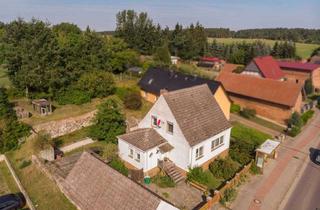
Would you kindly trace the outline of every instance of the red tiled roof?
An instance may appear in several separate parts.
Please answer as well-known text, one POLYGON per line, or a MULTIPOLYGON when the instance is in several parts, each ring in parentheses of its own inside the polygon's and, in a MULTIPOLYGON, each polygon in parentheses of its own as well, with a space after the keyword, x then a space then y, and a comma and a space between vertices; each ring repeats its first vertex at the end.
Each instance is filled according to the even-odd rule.
POLYGON ((255 63, 258 67, 265 78, 273 79, 278 80, 284 77, 285 75, 280 68, 276 60, 271 56, 261 56, 263 57, 258 57, 254 58, 254 61, 255 63))
POLYGON ((201 61, 208 62, 220 62, 220 59, 216 57, 203 57, 202 56, 201 61))
POLYGON ((282 61, 278 61, 280 68, 296 70, 311 72, 318 68, 320 68, 320 66, 319 64, 307 63, 296 62, 282 61))
POLYGON ((249 76, 241 74, 229 73, 223 73, 218 76, 217 80, 221 82, 225 88, 227 92, 261 100, 291 107, 295 105, 299 95, 301 92, 302 86, 293 82, 285 81, 279 81, 270 79, 260 78, 253 76, 249 76))

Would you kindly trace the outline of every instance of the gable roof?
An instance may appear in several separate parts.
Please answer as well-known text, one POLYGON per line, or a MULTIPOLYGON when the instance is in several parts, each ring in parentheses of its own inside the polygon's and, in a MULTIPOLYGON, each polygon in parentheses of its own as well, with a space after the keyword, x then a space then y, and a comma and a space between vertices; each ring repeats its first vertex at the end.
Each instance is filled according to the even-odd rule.
POLYGON ((185 88, 193 87, 194 86, 203 84, 207 84, 212 92, 214 94, 221 84, 215 81, 193 76, 188 75, 178 72, 171 71, 166 69, 153 68, 148 70, 141 79, 138 84, 144 91, 152 93, 156 95, 160 95, 160 90, 165 89, 168 91, 173 91, 185 88))
POLYGON ((316 64, 319 64, 320 66, 320 55, 314 55, 312 58, 311 56, 310 63, 316 64))
POLYGON ((263 56, 261 57, 257 57, 253 59, 254 62, 257 66, 265 78, 278 80, 284 77, 285 75, 280 68, 276 60, 271 56, 263 56))
POLYGON ((153 129, 151 128, 141 128, 119 136, 117 137, 140 149, 144 151, 148 151, 147 150, 155 147, 167 142, 164 138, 153 129))
POLYGON ((131 180, 110 167, 102 161, 87 152, 83 152, 81 156, 72 169, 66 178, 63 184, 65 185, 65 192, 73 201, 79 207, 83 210, 103 210, 107 209, 114 210, 118 209, 131 210, 137 210, 144 209, 153 210, 157 209, 161 201, 160 197, 131 180))
POLYGON ((162 94, 175 118, 183 134, 190 146, 193 146, 229 128, 231 128, 231 124, 227 120, 220 107, 214 98, 210 90, 206 84, 201 85, 162 94))
POLYGON ((257 77, 240 74, 228 73, 222 73, 216 79, 222 82, 227 92, 249 97, 287 106, 292 107, 296 104, 297 99, 302 89, 302 85, 297 84, 293 82, 272 80, 272 79, 259 78, 257 77))
POLYGON ((318 68, 320 68, 320 66, 319 64, 307 63, 296 62, 282 61, 278 61, 279 66, 284 69, 296 70, 300 71, 311 72, 318 68))

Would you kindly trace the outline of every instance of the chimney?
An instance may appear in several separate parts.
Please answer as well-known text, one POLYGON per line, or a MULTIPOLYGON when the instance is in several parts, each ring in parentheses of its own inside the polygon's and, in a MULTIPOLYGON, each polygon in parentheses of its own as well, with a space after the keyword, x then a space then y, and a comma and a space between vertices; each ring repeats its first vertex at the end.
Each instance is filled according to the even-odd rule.
POLYGON ((160 91, 160 95, 162 95, 169 92, 168 91, 167 89, 161 89, 160 91))

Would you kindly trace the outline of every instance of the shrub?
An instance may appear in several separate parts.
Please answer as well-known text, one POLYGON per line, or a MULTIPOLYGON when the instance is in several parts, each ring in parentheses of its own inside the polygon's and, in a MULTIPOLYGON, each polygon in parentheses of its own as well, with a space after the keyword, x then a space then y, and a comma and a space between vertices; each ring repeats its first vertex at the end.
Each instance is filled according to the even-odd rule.
POLYGON ((31 165, 32 161, 30 160, 23 160, 21 164, 19 165, 19 169, 22 169, 30 165, 31 165))
POLYGON ((157 185, 162 188, 170 188, 175 187, 176 184, 175 183, 169 176, 164 176, 158 175, 152 178, 152 182, 153 182, 157 185))
POLYGON ((122 161, 118 158, 113 158, 109 164, 109 166, 116 170, 122 174, 126 176, 128 176, 128 173, 129 171, 122 161))
POLYGON ((298 135, 301 131, 301 127, 297 126, 293 126, 289 131, 290 132, 288 134, 292 137, 294 137, 298 135))
POLYGON ((41 152, 39 151, 44 150, 50 148, 52 146, 54 146, 54 141, 49 134, 44 131, 39 131, 33 142, 33 148, 34 152, 41 152))
POLYGON ((230 111, 232 113, 239 113, 241 111, 241 107, 239 105, 235 104, 231 104, 230 111))
POLYGON ((300 128, 302 126, 303 122, 301 119, 301 117, 299 113, 298 112, 294 112, 291 116, 289 120, 288 119, 288 124, 291 126, 296 126, 300 128))
POLYGON ((260 173, 260 170, 258 166, 254 163, 253 163, 250 168, 250 173, 255 175, 260 173))
POLYGON ((245 68, 244 66, 237 66, 239 67, 235 67, 237 68, 235 69, 231 72, 239 74, 243 72, 245 68))
POLYGON ((305 82, 304 87, 306 94, 309 95, 313 93, 313 89, 314 89, 312 82, 312 80, 311 79, 307 79, 305 82))
POLYGON ((71 89, 69 89, 59 93, 55 98, 56 101, 61 105, 70 104, 74 104, 79 105, 90 102, 91 100, 91 99, 90 95, 86 92, 79 90, 71 89))
POLYGON ((213 162, 209 165, 209 168, 213 175, 218 178, 222 178, 228 180, 233 177, 239 168, 239 165, 234 161, 230 158, 229 157, 225 159, 218 159, 213 162))
POLYGON ((242 165, 248 164, 254 157, 255 155, 255 149, 256 147, 254 143, 251 143, 246 141, 240 140, 236 140, 232 139, 230 143, 229 151, 229 155, 231 158, 232 159, 236 161, 242 165))
POLYGON ((244 117, 249 119, 255 117, 256 113, 257 112, 253 109, 249 109, 245 108, 241 111, 240 110, 240 115, 244 117))
POLYGON ((109 141, 110 142, 116 143, 116 136, 124 133, 125 131, 126 126, 125 119, 123 115, 120 111, 120 109, 118 103, 113 99, 108 99, 98 107, 98 111, 93 121, 94 125, 90 127, 89 134, 89 136, 93 138, 93 139, 109 141))
POLYGON ((234 199, 236 198, 237 193, 235 189, 234 188, 231 188, 227 189, 224 191, 222 199, 220 201, 224 206, 227 202, 231 202, 235 200, 234 199))
POLYGON ((136 110, 140 109, 142 105, 142 99, 140 94, 136 92, 135 93, 131 93, 125 97, 124 102, 125 107, 129 109, 136 110))
POLYGON ((187 179, 190 181, 194 181, 207 186, 210 189, 216 189, 220 184, 219 180, 216 179, 210 171, 202 171, 204 170, 200 167, 195 167, 197 168, 190 169, 187 175, 187 179))
POLYGON ((312 110, 308 110, 308 111, 304 113, 301 115, 301 119, 304 125, 309 121, 309 118, 310 120, 313 116, 314 115, 314 111, 312 110))
POLYGON ((96 71, 91 71, 83 74, 77 82, 76 85, 76 89, 83 91, 81 92, 86 92, 91 98, 96 97, 100 97, 100 98, 108 96, 114 93, 115 89, 115 84, 114 79, 112 74, 108 72, 95 70, 96 71))

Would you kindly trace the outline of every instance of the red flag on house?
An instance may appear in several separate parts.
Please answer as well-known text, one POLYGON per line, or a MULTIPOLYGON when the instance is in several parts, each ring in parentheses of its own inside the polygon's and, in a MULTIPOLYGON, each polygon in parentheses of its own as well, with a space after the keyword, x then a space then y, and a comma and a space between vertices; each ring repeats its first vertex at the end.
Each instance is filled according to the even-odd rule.
POLYGON ((158 118, 157 125, 160 127, 161 120, 159 119, 158 118))

